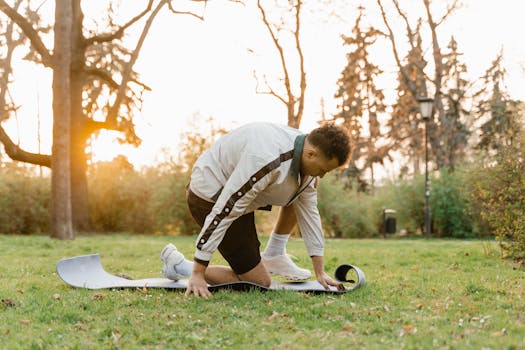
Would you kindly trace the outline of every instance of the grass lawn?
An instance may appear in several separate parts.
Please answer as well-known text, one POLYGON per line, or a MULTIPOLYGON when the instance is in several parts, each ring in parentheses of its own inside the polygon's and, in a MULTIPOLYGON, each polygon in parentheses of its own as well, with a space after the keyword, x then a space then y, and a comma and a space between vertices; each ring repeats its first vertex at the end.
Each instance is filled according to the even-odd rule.
MULTIPOLYGON (((123 273, 134 278, 160 277, 159 251, 167 242, 173 241, 186 256, 192 257, 194 237, 110 235, 106 236, 82 236, 71 242, 56 241, 43 236, 0 236, 0 299, 0 344, 2 349, 219 349, 525 349, 525 274, 523 269, 499 258, 499 250, 494 243, 475 241, 417 240, 328 240, 326 250, 327 271, 331 272, 340 263, 352 263, 362 268, 367 276, 368 286, 344 295, 313 295, 290 292, 218 292, 210 299, 185 298, 183 293, 160 290, 110 290, 94 291, 71 288, 63 283, 55 273, 55 264, 61 258, 97 252, 101 254, 105 269, 113 273, 123 273)), ((292 240, 288 246, 288 251, 299 258, 299 265, 311 267, 301 240, 292 240)), ((222 262, 216 255, 214 262, 222 262)))

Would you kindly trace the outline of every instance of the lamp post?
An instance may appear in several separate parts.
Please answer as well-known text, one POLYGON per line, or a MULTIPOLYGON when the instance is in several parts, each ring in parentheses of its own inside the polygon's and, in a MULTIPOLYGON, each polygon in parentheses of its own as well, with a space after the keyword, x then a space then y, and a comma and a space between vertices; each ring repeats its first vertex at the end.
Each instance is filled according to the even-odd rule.
POLYGON ((431 235, 430 214, 430 205, 429 201, 430 195, 430 183, 428 171, 428 123, 432 116, 434 100, 431 98, 424 96, 417 99, 419 104, 421 115, 425 123, 425 235, 428 239, 431 235))

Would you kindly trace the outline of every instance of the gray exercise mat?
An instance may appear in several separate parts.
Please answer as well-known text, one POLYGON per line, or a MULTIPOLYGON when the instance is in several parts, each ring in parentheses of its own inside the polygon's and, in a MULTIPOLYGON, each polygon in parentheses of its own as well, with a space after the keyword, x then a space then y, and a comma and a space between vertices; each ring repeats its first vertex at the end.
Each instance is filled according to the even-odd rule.
MULTIPOLYGON (((183 279, 176 281, 164 278, 153 278, 139 279, 135 280, 117 276, 109 273, 103 268, 99 254, 93 254, 68 258, 58 261, 56 268, 59 276, 65 283, 74 287, 92 289, 125 288, 159 288, 179 290, 186 290, 188 279, 183 279)), ((326 290, 316 281, 272 281, 271 286, 267 288, 257 284, 243 281, 209 286, 209 290, 213 292, 222 289, 228 289, 240 291, 245 291, 254 289, 263 291, 272 290, 290 290, 317 293, 344 293, 355 290, 365 284, 365 274, 358 268, 349 264, 339 265, 335 272, 335 278, 345 284, 345 290, 339 291, 334 287, 330 287, 330 290, 326 290)))

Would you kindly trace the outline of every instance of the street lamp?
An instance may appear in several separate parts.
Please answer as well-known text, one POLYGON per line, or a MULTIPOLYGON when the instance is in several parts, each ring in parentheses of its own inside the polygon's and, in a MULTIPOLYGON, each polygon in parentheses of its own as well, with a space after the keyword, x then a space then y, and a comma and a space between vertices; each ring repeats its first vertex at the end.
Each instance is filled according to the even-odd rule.
POLYGON ((417 98, 420 109, 421 115, 425 123, 425 235, 428 239, 431 235, 430 214, 430 205, 429 201, 430 195, 430 184, 428 170, 428 121, 431 119, 432 115, 434 100, 431 98, 424 96, 417 98))

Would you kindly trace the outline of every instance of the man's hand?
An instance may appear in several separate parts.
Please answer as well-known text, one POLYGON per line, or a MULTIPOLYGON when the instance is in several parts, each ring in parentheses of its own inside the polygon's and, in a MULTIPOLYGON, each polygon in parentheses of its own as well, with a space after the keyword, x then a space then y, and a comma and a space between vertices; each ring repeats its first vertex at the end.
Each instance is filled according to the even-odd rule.
POLYGON ((201 297, 207 298, 212 295, 208 289, 208 285, 205 279, 205 274, 206 266, 195 262, 191 277, 188 282, 188 286, 184 296, 188 296, 192 294, 198 297, 203 296, 201 297))
POLYGON ((330 288, 329 286, 333 286, 337 288, 337 290, 344 290, 344 288, 343 284, 332 279, 327 273, 323 271, 324 272, 320 275, 316 275, 316 278, 319 283, 327 290, 331 289, 330 288))
POLYGON ((312 256, 312 260, 313 266, 317 281, 327 290, 331 288, 328 286, 333 286, 337 288, 337 290, 344 290, 343 284, 332 279, 324 270, 324 260, 322 256, 312 256))

